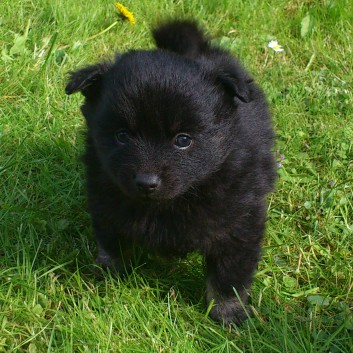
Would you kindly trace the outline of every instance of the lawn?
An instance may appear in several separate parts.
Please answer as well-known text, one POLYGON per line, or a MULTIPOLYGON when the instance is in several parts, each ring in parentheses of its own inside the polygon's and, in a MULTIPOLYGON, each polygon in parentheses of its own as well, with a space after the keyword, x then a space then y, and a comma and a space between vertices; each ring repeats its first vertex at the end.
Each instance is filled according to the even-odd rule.
POLYGON ((0 16, 0 352, 181 352, 213 352, 344 353, 353 352, 353 122, 353 41, 353 8, 350 0, 273 0, 269 1, 209 0, 124 1, 124 5, 135 15, 135 26, 119 16, 113 1, 42 0, 2 1, 0 16), (265 90, 273 113, 273 121, 277 136, 276 154, 279 175, 276 190, 269 198, 268 222, 263 254, 251 293, 253 316, 240 327, 222 327, 208 317, 204 301, 203 261, 199 255, 191 254, 187 259, 173 260, 151 258, 148 265, 141 264, 123 281, 95 268, 94 261, 96 250, 86 206, 82 165, 80 161, 83 145, 84 122, 79 109, 82 99, 81 95, 65 96, 64 91, 68 71, 132 48, 153 48, 149 29, 160 21, 169 17, 195 18, 210 32, 215 42, 228 49, 242 61, 265 90), (270 40, 277 40, 285 51, 277 53, 267 46, 270 40))

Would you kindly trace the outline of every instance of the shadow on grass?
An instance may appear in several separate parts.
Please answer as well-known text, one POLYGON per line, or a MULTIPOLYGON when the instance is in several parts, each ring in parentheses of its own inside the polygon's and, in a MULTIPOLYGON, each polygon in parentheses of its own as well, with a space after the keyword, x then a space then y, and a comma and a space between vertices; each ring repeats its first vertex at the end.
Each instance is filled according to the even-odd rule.
MULTIPOLYGON (((81 160, 83 133, 78 133, 78 144, 71 143, 64 137, 43 138, 39 140, 34 137, 28 137, 16 148, 7 147, 7 151, 12 151, 11 164, 6 171, 7 180, 4 186, 8 191, 6 197, 1 206, 3 219, 3 225, 7 235, 6 240, 2 235, 1 240, 3 252, 8 254, 13 253, 24 252, 33 270, 66 264, 59 270, 65 276, 78 270, 85 280, 92 283, 103 280, 108 274, 95 266, 96 248, 92 233, 85 195, 83 166, 81 160)), ((202 256, 193 253, 184 259, 174 258, 167 258, 146 254, 137 254, 131 275, 122 280, 130 283, 132 275, 137 286, 158 287, 161 295, 167 295, 172 291, 178 292, 186 302, 195 303, 203 297, 205 288, 202 256)), ((11 267, 16 261, 16 257, 4 259, 11 267)))

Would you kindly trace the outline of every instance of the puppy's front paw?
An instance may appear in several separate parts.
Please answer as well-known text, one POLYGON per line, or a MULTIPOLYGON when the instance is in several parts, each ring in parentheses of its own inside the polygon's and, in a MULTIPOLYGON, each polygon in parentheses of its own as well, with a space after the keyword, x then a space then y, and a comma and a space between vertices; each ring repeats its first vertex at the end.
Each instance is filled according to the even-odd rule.
POLYGON ((102 269, 112 271, 110 272, 114 274, 115 275, 123 277, 126 273, 126 269, 123 265, 121 261, 117 258, 111 256, 105 251, 101 248, 99 248, 99 252, 97 258, 96 257, 96 262, 102 269))
POLYGON ((229 325, 232 323, 239 325, 243 321, 249 316, 250 316, 250 312, 248 306, 242 303, 240 303, 236 297, 232 298, 229 298, 221 300, 215 303, 213 307, 210 312, 210 315, 212 319, 219 322, 223 322, 225 325, 229 325))
POLYGON ((207 286, 207 303, 214 302, 213 306, 210 312, 210 315, 212 319, 218 322, 222 322, 226 325, 230 325, 232 323, 238 325, 248 317, 250 316, 250 312, 247 305, 248 297, 248 293, 246 289, 238 290, 237 295, 233 292, 233 293, 230 292, 226 294, 221 292, 215 287, 211 281, 208 281, 207 286))

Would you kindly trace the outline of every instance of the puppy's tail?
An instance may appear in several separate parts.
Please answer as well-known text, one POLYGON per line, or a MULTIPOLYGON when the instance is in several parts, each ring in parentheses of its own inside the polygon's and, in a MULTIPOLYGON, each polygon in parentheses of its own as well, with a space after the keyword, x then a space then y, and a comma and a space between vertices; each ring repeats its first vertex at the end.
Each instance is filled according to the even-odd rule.
POLYGON ((152 33, 158 48, 169 50, 188 57, 193 58, 197 56, 201 53, 209 49, 209 42, 203 31, 199 28, 195 22, 190 20, 175 20, 163 24, 154 29, 152 33))

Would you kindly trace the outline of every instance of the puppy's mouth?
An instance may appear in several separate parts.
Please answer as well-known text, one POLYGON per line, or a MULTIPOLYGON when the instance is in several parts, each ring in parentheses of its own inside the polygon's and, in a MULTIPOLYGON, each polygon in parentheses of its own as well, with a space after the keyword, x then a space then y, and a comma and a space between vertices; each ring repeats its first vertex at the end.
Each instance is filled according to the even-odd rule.
POLYGON ((145 203, 153 203, 158 202, 161 200, 156 196, 158 195, 150 194, 139 194, 141 193, 137 194, 137 198, 140 202, 145 203))

